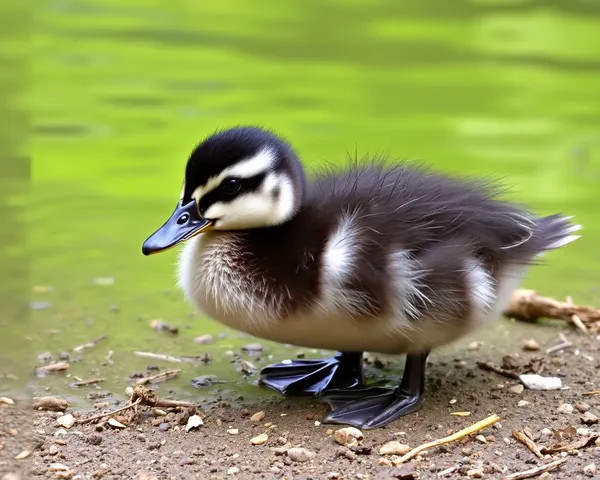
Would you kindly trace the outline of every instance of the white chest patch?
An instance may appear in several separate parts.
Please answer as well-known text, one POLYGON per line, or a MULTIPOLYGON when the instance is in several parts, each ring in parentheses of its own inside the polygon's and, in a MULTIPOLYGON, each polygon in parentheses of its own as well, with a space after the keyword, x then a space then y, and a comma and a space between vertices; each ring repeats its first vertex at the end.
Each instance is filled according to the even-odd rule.
POLYGON ((180 286, 189 300, 193 302, 201 312, 232 327, 247 331, 251 328, 250 324, 258 324, 268 322, 277 316, 282 298, 270 294, 267 290, 265 280, 253 273, 251 256, 247 253, 241 253, 239 248, 240 240, 235 234, 209 234, 198 235, 186 243, 180 257, 178 274, 180 286))

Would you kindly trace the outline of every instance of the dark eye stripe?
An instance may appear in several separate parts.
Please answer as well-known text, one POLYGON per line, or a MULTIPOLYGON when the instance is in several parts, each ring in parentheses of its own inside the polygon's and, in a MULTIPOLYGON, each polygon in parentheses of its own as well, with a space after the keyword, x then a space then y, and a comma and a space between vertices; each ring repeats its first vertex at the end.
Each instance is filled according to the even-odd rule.
POLYGON ((218 187, 209 192, 200 199, 199 208, 201 212, 208 210, 213 203, 220 202, 229 203, 244 194, 259 190, 260 187, 266 176, 266 173, 261 173, 251 177, 243 178, 239 178, 241 185, 241 187, 237 193, 233 194, 226 194, 218 187))

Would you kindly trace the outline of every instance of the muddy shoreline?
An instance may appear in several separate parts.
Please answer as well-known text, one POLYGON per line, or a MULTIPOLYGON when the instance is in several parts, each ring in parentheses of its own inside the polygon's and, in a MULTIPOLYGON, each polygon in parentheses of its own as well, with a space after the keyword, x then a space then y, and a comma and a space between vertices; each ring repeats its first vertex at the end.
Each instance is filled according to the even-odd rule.
POLYGON ((600 441, 590 437, 600 430, 596 416, 600 416, 600 395, 583 395, 599 387, 600 369, 599 338, 566 328, 561 330, 571 345, 547 354, 545 350, 560 342, 560 337, 545 345, 533 345, 526 339, 512 352, 499 352, 494 348, 472 343, 461 355, 439 356, 430 362, 426 401, 418 413, 402 418, 385 428, 361 432, 365 437, 356 445, 341 445, 334 440, 335 432, 345 426, 321 424, 328 408, 311 399, 283 398, 275 394, 265 399, 239 400, 232 404, 226 399, 202 400, 195 412, 204 420, 201 426, 185 431, 190 414, 186 409, 160 409, 145 407, 133 418, 115 415, 125 428, 112 426, 104 420, 79 425, 78 419, 115 409, 113 404, 90 412, 67 407, 66 412, 33 411, 28 400, 16 399, 14 405, 1 403, 1 479, 48 478, 160 479, 223 478, 266 479, 275 478, 385 479, 390 478, 500 478, 563 458, 567 461, 557 470, 540 478, 592 478, 600 464, 600 441), (411 448, 458 431, 492 414, 500 416, 499 423, 454 442, 430 449, 399 466, 392 465, 399 455, 381 455, 380 448, 389 442, 396 441, 411 448), (518 378, 481 368, 485 362, 503 368, 561 378, 562 389, 551 391, 523 389, 518 378), (583 447, 538 457, 512 434, 517 430, 527 432, 536 446, 548 448, 589 437, 593 440, 583 447), (75 424, 69 428, 62 427, 56 420, 66 413, 73 413, 75 424), (19 460, 15 458, 28 451, 32 453, 19 460))

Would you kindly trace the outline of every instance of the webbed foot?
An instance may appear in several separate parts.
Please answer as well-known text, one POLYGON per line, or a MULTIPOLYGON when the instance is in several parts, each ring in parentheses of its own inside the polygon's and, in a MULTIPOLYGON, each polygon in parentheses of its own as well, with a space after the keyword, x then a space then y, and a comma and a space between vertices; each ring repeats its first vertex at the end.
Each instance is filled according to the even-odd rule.
POLYGON ((362 353, 351 353, 341 352, 332 357, 315 360, 295 360, 288 363, 280 363, 265 367, 260 373, 259 382, 285 395, 309 395, 316 396, 329 389, 350 389, 362 383, 362 353))
POLYGON ((330 405, 332 410, 325 419, 324 423, 338 423, 351 425, 363 429, 372 429, 382 427, 403 416, 418 410, 422 404, 425 382, 425 371, 428 353, 413 355, 408 355, 402 380, 400 386, 393 390, 376 387, 372 388, 348 390, 344 389, 330 390, 321 396, 322 401, 330 405))

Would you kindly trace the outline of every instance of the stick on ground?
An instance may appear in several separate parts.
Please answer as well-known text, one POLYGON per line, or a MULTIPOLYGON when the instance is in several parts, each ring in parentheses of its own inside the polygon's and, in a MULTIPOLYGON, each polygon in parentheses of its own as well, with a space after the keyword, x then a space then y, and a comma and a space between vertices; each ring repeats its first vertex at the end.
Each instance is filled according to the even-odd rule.
POLYGON ((144 385, 148 383, 159 381, 165 381, 170 379, 178 375, 182 371, 178 369, 168 370, 148 377, 140 378, 137 382, 138 385, 144 385))
POLYGON ((80 419, 76 422, 79 424, 83 424, 91 422, 105 417, 112 416, 116 414, 126 410, 132 408, 141 403, 142 399, 140 398, 134 402, 125 406, 109 412, 101 414, 91 417, 80 419))
POLYGON ((600 390, 593 390, 595 391, 590 391, 582 393, 582 395, 589 396, 591 396, 600 395, 600 390))
POLYGON ((476 364, 478 367, 484 370, 491 371, 500 375, 510 378, 515 379, 519 379, 519 373, 510 371, 497 366, 489 362, 485 362, 477 361, 476 364))
MULTIPOLYGON (((589 333, 587 328, 577 314, 573 313, 570 317, 569 319, 572 324, 578 328, 587 335, 589 333)), ((565 303, 569 305, 573 305, 572 297, 568 296, 567 295, 566 301, 565 303)))
POLYGON ((526 435, 524 431, 520 430, 514 430, 512 433, 514 437, 526 446, 534 455, 540 459, 543 459, 543 456, 540 451, 536 444, 526 435))
POLYGON ((559 468, 569 460, 566 458, 562 458, 558 460, 544 465, 520 472, 514 473, 509 475, 502 478, 502 480, 519 480, 536 477, 543 473, 555 470, 559 468))
POLYGON ((513 292, 508 305, 503 313, 505 316, 522 320, 533 322, 540 318, 547 318, 560 320, 564 320, 581 329, 581 325, 585 326, 587 332, 587 327, 593 325, 598 325, 600 322, 600 309, 585 305, 576 305, 569 301, 564 302, 558 301, 552 298, 539 295, 536 291, 525 289, 518 289, 513 292), (578 320, 573 320, 575 315, 578 320))
POLYGON ((73 352, 79 352, 84 350, 85 349, 93 348, 95 346, 101 341, 107 338, 109 334, 105 334, 101 336, 86 343, 77 346, 72 349, 73 352))
POLYGON ((198 405, 189 402, 165 399, 161 399, 156 396, 153 390, 140 385, 135 387, 128 404, 115 410, 86 418, 78 419, 77 424, 86 424, 103 418, 110 417, 116 414, 138 406, 145 406, 161 408, 193 407, 197 409, 198 405))
POLYGON ((58 362, 46 365, 37 368, 36 372, 39 374, 58 372, 64 371, 68 370, 70 366, 69 363, 65 362, 58 362))
POLYGON ((74 382, 71 385, 75 387, 79 387, 96 384, 99 383, 104 382, 104 378, 93 378, 86 380, 82 380, 74 382))
POLYGON ((424 450, 426 450, 440 445, 453 442, 494 424, 500 419, 499 416, 494 414, 484 419, 449 436, 423 444, 413 449, 399 459, 396 460, 392 463, 397 466, 405 462, 424 450))

